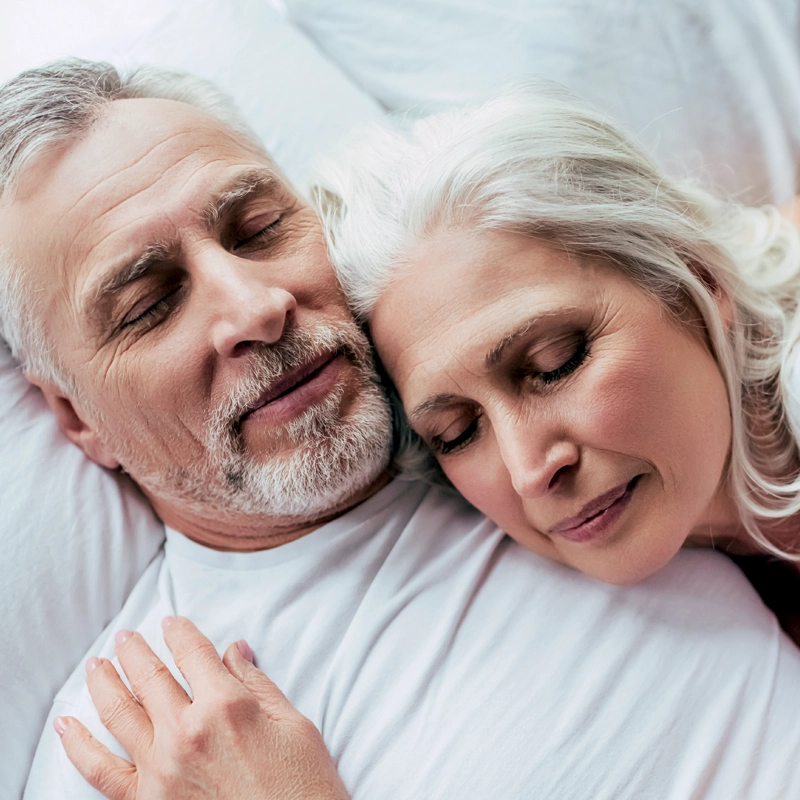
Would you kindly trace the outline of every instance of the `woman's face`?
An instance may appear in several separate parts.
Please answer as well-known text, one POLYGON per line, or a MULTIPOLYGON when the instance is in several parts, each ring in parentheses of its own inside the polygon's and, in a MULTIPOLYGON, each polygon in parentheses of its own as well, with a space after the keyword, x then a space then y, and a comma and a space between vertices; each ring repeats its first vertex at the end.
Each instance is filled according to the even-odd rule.
POLYGON ((382 295, 373 313, 372 334, 383 361, 399 391, 413 427, 431 446, 452 483, 472 503, 527 548, 611 583, 635 583, 667 563, 691 533, 702 535, 716 511, 732 433, 725 384, 700 328, 680 323, 609 263, 578 258, 535 239, 499 232, 447 232, 416 246, 407 267, 382 295))

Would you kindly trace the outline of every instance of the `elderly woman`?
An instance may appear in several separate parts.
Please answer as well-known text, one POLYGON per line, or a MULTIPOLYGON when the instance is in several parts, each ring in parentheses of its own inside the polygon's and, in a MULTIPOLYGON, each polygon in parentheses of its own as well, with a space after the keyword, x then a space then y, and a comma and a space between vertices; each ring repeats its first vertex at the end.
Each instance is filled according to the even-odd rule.
POLYGON ((357 314, 365 321, 415 433, 407 436, 407 452, 419 466, 426 445, 455 488, 525 547, 609 583, 635 583, 664 566, 683 545, 722 547, 736 553, 766 552, 792 559, 800 550, 797 428, 791 413, 790 375, 799 322, 800 249, 797 231, 773 209, 757 210, 726 203, 689 184, 667 178, 644 151, 603 114, 553 86, 527 82, 481 105, 420 121, 403 130, 384 128, 368 131, 322 168, 315 198, 326 227, 333 261, 357 314))
MULTIPOLYGON (((417 122, 404 129, 382 127, 367 131, 321 168, 314 198, 327 229, 331 255, 354 309, 369 329, 409 423, 398 414, 405 470, 448 479, 463 495, 525 547, 607 582, 636 583, 665 565, 682 545, 715 546, 741 553, 767 552, 793 561, 800 550, 795 516, 800 508, 800 462, 790 389, 793 344, 799 336, 800 237, 774 209, 754 210, 723 202, 694 187, 665 177, 646 154, 609 119, 551 85, 528 83, 511 89, 482 105, 417 122)), ((237 773, 256 759, 271 797, 340 799, 346 795, 328 755, 309 745, 302 726, 291 736, 291 723, 278 745, 266 735, 203 754, 202 778, 195 773, 183 796, 236 796, 237 773)), ((243 655, 247 648, 227 653, 225 665, 277 719, 295 720, 287 701, 243 655)), ((118 760, 110 797, 132 798, 136 791, 135 767, 118 760)), ((86 736, 87 764, 95 763, 94 778, 109 768, 86 736)))

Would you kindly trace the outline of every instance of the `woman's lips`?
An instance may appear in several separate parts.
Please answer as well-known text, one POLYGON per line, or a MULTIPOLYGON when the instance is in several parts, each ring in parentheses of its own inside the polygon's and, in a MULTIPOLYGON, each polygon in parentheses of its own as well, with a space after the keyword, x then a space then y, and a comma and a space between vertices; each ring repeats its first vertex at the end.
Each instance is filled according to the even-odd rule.
POLYGON ((549 529, 548 534, 557 535, 571 542, 580 543, 594 540, 605 534, 617 521, 629 503, 641 475, 628 482, 620 485, 601 495, 586 504, 577 515, 564 519, 549 529))
POLYGON ((242 415, 240 425, 254 419, 272 424, 280 424, 288 422, 328 395, 339 377, 341 356, 336 351, 324 355, 285 376, 262 395, 251 410, 242 415))

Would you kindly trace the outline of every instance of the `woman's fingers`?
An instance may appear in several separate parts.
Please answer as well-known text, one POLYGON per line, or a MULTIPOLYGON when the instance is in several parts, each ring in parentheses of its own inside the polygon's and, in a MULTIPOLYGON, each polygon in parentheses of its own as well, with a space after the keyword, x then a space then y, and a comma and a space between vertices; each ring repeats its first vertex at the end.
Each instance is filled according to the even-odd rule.
POLYGON ((134 765, 113 754, 86 729, 77 719, 70 717, 57 717, 54 721, 54 727, 61 737, 62 743, 69 759, 89 784, 110 800, 135 800, 137 787, 137 771, 134 765))
POLYGON ((158 718, 171 719, 178 718, 182 712, 192 704, 185 691, 139 633, 121 629, 115 636, 117 657, 134 694, 154 723, 158 718))
POLYGON ((221 661, 220 657, 211 641, 202 634, 191 621, 183 617, 167 617, 162 624, 164 628, 164 638, 175 660, 176 665, 186 679, 192 690, 195 699, 213 694, 226 685, 230 685, 230 674, 221 661))
POLYGON ((277 686, 259 669, 254 664, 254 658, 251 648, 243 639, 228 647, 223 657, 223 663, 230 673, 250 691, 257 698, 262 709, 274 720, 279 721, 298 713, 277 686))
POLYGON ((141 707, 107 660, 90 659, 88 680, 91 693, 108 728, 131 754, 136 767, 111 753, 74 719, 60 720, 55 724, 71 760, 91 785, 112 800, 231 798, 307 798, 341 800, 348 797, 321 736, 314 724, 293 708, 271 680, 253 665, 252 653, 242 641, 228 650, 223 663, 210 641, 185 618, 167 618, 164 635, 177 664, 193 688, 194 700, 190 700, 139 635, 124 631, 117 636, 117 653, 141 707))
POLYGON ((123 682, 113 665, 109 660, 92 657, 86 663, 88 689, 102 723, 124 748, 136 759, 151 746, 153 735, 152 723, 148 715, 123 682))

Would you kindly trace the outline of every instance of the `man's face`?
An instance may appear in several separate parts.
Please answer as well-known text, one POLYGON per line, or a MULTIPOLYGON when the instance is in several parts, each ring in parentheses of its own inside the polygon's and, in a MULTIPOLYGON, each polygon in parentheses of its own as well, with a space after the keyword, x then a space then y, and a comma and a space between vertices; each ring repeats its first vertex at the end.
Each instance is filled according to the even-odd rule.
POLYGON ((82 138, 34 163, 24 175, 12 204, 0 210, 0 235, 32 273, 33 289, 42 293, 45 332, 78 387, 79 397, 69 399, 82 428, 71 437, 101 464, 121 464, 145 490, 167 522, 189 528, 220 522, 252 533, 268 520, 272 526, 320 519, 346 506, 382 474, 388 464, 389 416, 376 382, 366 341, 353 322, 327 259, 321 230, 314 212, 295 194, 267 157, 205 113, 176 101, 136 99, 115 102, 82 138))

